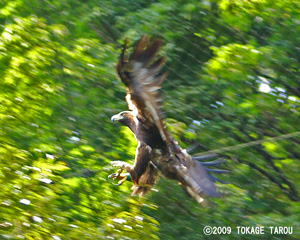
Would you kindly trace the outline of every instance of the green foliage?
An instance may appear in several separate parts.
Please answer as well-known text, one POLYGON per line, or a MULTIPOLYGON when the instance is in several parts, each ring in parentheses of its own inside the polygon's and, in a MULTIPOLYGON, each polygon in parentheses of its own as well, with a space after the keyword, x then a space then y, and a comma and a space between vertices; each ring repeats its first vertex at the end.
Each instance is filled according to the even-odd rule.
MULTIPOLYGON (((299 33, 300 27, 299 5, 298 1, 245 0, 177 1, 163 0, 159 1, 55 0, 46 1, 30 0, 0 1, 0 186, 0 239, 178 239, 211 239, 217 236, 204 236, 203 226, 264 226, 293 226, 295 232, 291 235, 277 235, 276 239, 299 239, 299 170, 299 137, 279 140, 228 152, 221 154, 228 160, 223 167, 230 170, 231 174, 219 177, 231 183, 227 185, 217 184, 226 195, 220 199, 211 199, 208 207, 202 207, 186 195, 176 183, 161 177, 153 190, 144 198, 130 196, 131 183, 127 182, 117 188, 106 178, 113 170, 108 166, 111 160, 133 161, 135 153, 136 141, 128 129, 110 122, 110 116, 128 108, 124 100, 125 88, 115 74, 115 64, 125 37, 133 44, 143 33, 162 38, 166 41, 160 54, 168 56, 166 67, 169 73, 163 88, 167 128, 183 148, 198 141, 202 146, 197 152, 216 149, 299 131, 300 67, 299 33)), ((252 239, 253 235, 221 235, 224 239, 252 239)), ((269 239, 273 237, 267 232, 261 239, 269 239)))

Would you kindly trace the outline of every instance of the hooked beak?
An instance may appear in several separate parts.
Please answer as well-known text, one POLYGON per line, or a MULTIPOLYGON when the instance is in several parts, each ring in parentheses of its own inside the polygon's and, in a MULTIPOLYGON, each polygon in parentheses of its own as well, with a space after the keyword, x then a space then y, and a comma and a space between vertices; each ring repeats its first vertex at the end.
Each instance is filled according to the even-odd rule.
POLYGON ((118 121, 122 119, 122 116, 120 114, 116 114, 118 115, 115 115, 111 117, 111 121, 116 122, 114 121, 118 121))

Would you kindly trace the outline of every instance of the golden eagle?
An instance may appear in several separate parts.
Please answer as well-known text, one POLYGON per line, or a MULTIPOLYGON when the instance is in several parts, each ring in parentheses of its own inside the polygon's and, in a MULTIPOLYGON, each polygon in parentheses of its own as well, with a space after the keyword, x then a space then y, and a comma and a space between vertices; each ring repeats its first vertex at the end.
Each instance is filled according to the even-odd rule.
MULTIPOLYGON (((130 128, 134 135, 138 143, 135 156, 135 161, 133 166, 121 161, 112 161, 111 164, 116 167, 120 167, 117 173, 109 176, 115 179, 120 179, 119 184, 129 179, 133 182, 132 195, 138 194, 143 195, 151 189, 155 183, 159 172, 168 178, 176 180, 190 196, 194 197, 199 203, 203 203, 203 195, 215 197, 220 195, 214 183, 217 179, 208 173, 209 169, 202 165, 214 165, 222 162, 222 160, 217 160, 207 163, 199 162, 199 160, 216 157, 212 155, 193 158, 174 141, 165 127, 161 111, 162 102, 159 90, 163 81, 166 76, 166 72, 160 72, 165 60, 165 57, 156 58, 161 42, 159 39, 153 40, 149 45, 149 37, 142 35, 133 52, 128 59, 125 55, 126 51, 126 42, 125 44, 118 63, 116 67, 118 75, 127 88, 126 100, 131 111, 125 111, 113 116, 110 120, 119 122, 130 128), (123 169, 130 174, 122 174, 123 169)), ((222 170, 215 170, 218 172, 225 172, 222 170)))

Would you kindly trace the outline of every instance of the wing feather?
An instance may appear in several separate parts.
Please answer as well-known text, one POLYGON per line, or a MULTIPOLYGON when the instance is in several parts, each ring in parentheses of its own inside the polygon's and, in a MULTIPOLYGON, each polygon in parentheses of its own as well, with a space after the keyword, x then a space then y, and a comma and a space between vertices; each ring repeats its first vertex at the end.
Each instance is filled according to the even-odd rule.
POLYGON ((128 103, 129 109, 134 110, 139 118, 149 122, 149 124, 154 124, 158 129, 163 140, 168 144, 170 141, 170 137, 164 126, 161 107, 162 103, 160 93, 159 91, 167 73, 165 72, 159 73, 165 61, 165 57, 161 57, 156 60, 157 53, 161 44, 161 40, 154 40, 149 45, 149 37, 142 35, 133 52, 129 58, 125 60, 126 43, 123 49, 120 59, 117 65, 117 71, 122 81, 127 87, 127 93, 126 100, 128 103))

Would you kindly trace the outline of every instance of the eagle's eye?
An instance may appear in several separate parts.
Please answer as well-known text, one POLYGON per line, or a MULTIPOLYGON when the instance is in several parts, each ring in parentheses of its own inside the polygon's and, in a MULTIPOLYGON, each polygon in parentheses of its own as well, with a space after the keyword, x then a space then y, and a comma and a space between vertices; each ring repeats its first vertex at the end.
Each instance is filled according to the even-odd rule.
POLYGON ((124 111, 126 112, 122 112, 121 115, 121 116, 125 118, 128 117, 129 113, 128 115, 128 112, 124 111))

